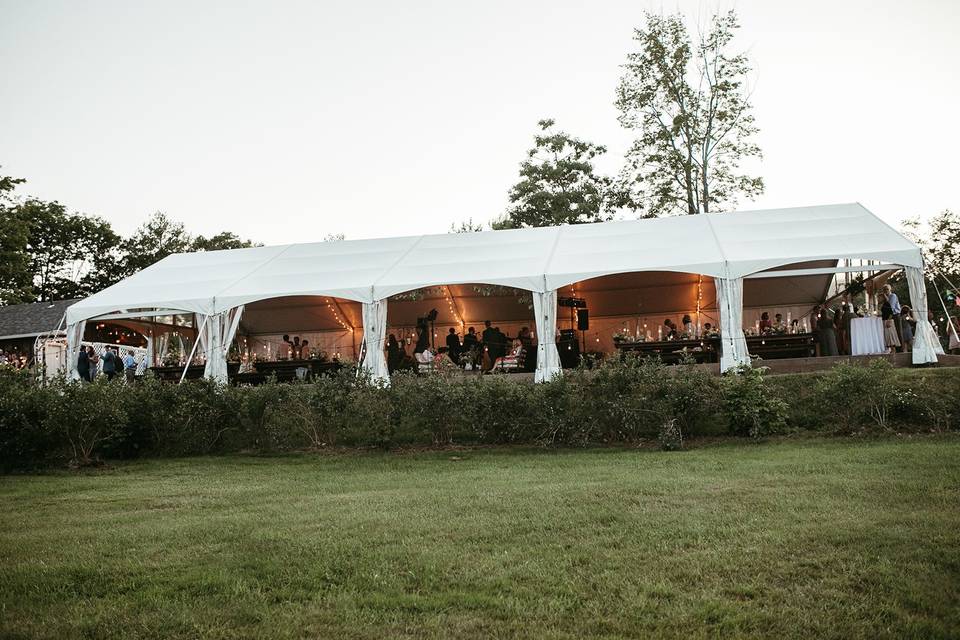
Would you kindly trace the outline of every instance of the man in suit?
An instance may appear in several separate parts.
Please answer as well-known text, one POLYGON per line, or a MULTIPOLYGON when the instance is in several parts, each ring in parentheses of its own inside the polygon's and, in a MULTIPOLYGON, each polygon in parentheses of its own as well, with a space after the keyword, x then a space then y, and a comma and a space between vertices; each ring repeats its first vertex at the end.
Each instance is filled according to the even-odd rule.
POLYGON ((455 328, 451 327, 446 338, 446 345, 448 349, 448 357, 455 363, 459 363, 459 359, 462 349, 459 337, 456 332, 455 328))

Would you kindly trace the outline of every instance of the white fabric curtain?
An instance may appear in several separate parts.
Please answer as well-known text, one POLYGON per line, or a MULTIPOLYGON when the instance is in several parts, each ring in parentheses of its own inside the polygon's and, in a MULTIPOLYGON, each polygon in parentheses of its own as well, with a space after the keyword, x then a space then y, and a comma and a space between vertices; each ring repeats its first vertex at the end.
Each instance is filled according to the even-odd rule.
POLYGON ((222 383, 228 383, 228 368, 227 361, 230 347, 234 339, 244 307, 241 306, 225 311, 210 317, 205 330, 201 335, 207 336, 201 343, 206 347, 207 357, 204 372, 204 376, 222 383))
POLYGON ((558 350, 556 344, 557 310, 557 290, 552 290, 544 293, 532 292, 535 315, 538 345, 535 379, 537 383, 549 381, 562 372, 558 350))
POLYGON ((386 334, 387 310, 387 299, 382 299, 369 303, 362 303, 362 315, 365 346, 365 353, 362 364, 363 369, 371 376, 372 380, 389 384, 389 373, 384 349, 386 334))
POLYGON ((194 316, 194 326, 197 330, 196 340, 199 341, 198 349, 194 355, 202 355, 206 356, 208 352, 209 342, 209 334, 212 322, 213 316, 208 316, 203 314, 195 313, 194 316), (207 327, 206 331, 201 331, 200 328, 203 324, 205 319, 207 322, 206 327, 207 327))
POLYGON ((927 318, 928 312, 926 291, 923 270, 915 267, 906 267, 905 269, 914 316, 917 322, 912 353, 912 364, 937 363, 937 353, 943 353, 942 347, 932 327, 927 318))
POLYGON ((86 320, 67 326, 66 335, 67 339, 66 360, 66 372, 68 380, 79 380, 78 363, 79 351, 85 330, 86 320))
POLYGON ((168 353, 170 341, 170 333, 164 333, 159 336, 159 347, 156 359, 151 366, 158 366, 162 365, 168 353))
POLYGON ((722 346, 720 365, 721 373, 742 364, 750 364, 750 359, 743 330, 743 278, 725 279, 716 279, 717 302, 720 313, 720 318, 722 346))

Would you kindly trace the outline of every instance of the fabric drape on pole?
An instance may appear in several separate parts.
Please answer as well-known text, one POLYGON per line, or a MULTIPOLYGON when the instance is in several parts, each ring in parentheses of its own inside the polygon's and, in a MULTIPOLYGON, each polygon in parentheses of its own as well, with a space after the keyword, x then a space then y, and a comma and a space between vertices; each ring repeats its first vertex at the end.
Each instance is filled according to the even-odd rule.
POLYGON ((905 269, 914 316, 917 322, 912 353, 912 364, 918 364, 937 363, 937 352, 942 353, 942 347, 930 323, 927 318, 928 312, 926 290, 922 268, 906 267, 905 269))
POLYGON ((209 316, 204 314, 194 313, 194 326, 196 329, 196 336, 195 340, 199 342, 199 351, 206 357, 208 350, 208 343, 209 333, 213 316, 209 316), (205 320, 207 329, 206 331, 201 330, 200 328, 203 324, 205 320))
POLYGON ((85 330, 86 321, 81 321, 67 326, 66 334, 67 339, 66 360, 67 380, 79 380, 80 376, 77 369, 79 352, 85 330))
POLYGON ((204 376, 222 383, 228 383, 228 373, 227 358, 229 354, 229 350, 235 336, 244 307, 240 306, 211 316, 206 328, 204 344, 207 352, 207 358, 204 371, 204 376))
POLYGON ((538 347, 535 377, 537 383, 549 381, 562 373, 559 355, 555 340, 557 323, 557 290, 552 290, 544 293, 533 292, 533 297, 538 343, 538 347))
POLYGON ((721 373, 739 365, 751 363, 743 329, 743 278, 729 279, 725 278, 716 280, 717 301, 720 317, 722 349, 720 363, 721 373))
POLYGON ((373 381, 389 384, 389 374, 384 349, 386 332, 387 312, 387 299, 380 299, 370 303, 362 303, 362 314, 365 349, 365 353, 361 367, 368 373, 373 381))

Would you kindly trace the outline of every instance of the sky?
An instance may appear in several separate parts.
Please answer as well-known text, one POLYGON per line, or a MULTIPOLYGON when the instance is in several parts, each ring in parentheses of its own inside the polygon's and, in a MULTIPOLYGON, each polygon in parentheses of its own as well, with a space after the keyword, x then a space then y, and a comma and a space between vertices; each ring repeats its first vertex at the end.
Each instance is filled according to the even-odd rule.
POLYGON ((632 135, 618 125, 614 94, 635 26, 642 25, 644 11, 684 13, 692 25, 716 9, 736 8, 742 24, 735 47, 748 51, 754 65, 753 100, 764 158, 757 168, 767 183, 765 195, 738 208, 757 209, 859 201, 894 226, 903 218, 960 209, 956 155, 960 145, 960 3, 955 0, 741 1, 734 3, 624 1, 424 2, 93 2, 0 0, 0 173, 28 179, 18 192, 64 203, 72 209, 104 217, 126 236, 158 209, 185 223, 191 232, 209 235, 226 229, 265 244, 313 241, 341 232, 349 239, 444 232, 463 220, 485 222, 502 214, 539 120, 550 116, 566 132, 609 147, 598 168, 615 174, 632 135))

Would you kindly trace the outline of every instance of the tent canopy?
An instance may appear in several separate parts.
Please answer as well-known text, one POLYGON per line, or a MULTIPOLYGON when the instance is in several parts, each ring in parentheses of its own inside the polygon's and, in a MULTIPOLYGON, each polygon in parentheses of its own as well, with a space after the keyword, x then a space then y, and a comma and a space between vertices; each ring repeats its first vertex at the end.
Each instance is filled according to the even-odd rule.
MULTIPOLYGON (((209 315, 258 301, 296 296, 329 296, 357 302, 371 302, 411 290, 440 285, 475 284, 499 285, 541 293, 605 275, 654 271, 734 278, 790 264, 843 259, 870 259, 903 266, 922 267, 921 250, 858 203, 785 209, 752 211, 511 230, 287 245, 173 255, 67 309, 68 325, 117 311, 166 308, 209 315)), ((813 292, 825 279, 807 278, 813 292)), ((359 320, 356 310, 350 309, 351 321, 359 320)), ((623 283, 627 289, 637 284, 623 283)))

